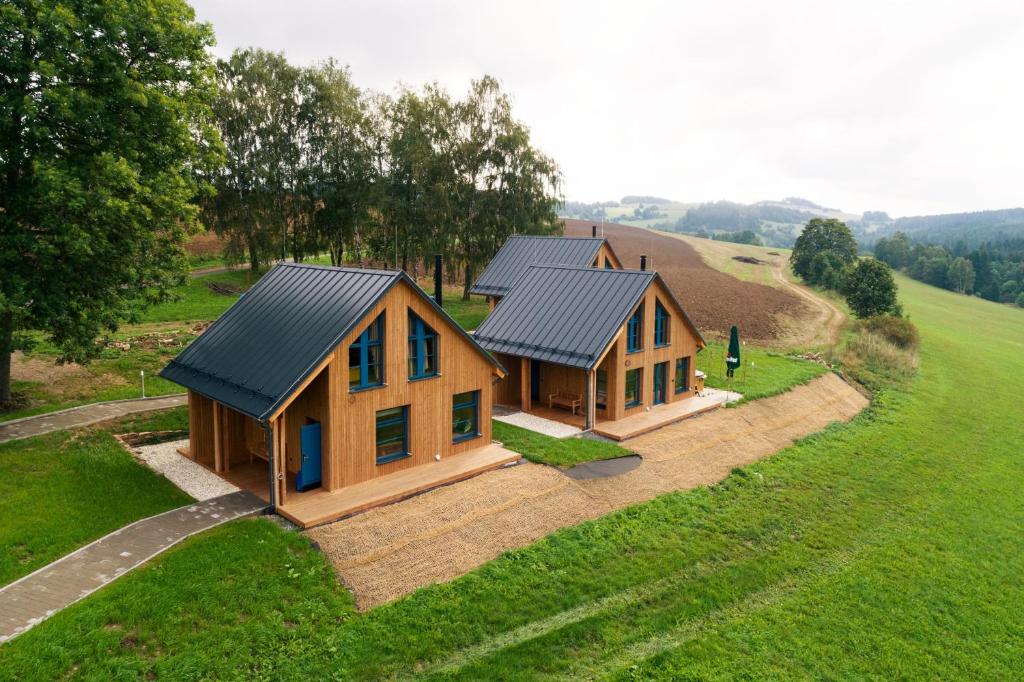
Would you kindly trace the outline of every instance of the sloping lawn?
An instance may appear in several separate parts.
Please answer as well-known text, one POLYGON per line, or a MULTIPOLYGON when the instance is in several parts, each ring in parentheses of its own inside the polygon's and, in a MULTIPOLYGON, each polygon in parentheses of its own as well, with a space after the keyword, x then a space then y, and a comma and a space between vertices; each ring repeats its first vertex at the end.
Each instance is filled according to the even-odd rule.
POLYGON ((135 520, 186 504, 192 499, 162 477, 135 461, 112 437, 111 431, 159 430, 187 425, 187 413, 178 409, 155 416, 137 416, 110 430, 91 429, 74 432, 64 431, 0 445, 0 548, 0 586, 26 574, 84 544, 135 520))
POLYGON ((359 615, 321 558, 298 537, 261 520, 235 522, 191 541, 51 619, 0 648, 0 669, 13 678, 106 678, 154 675, 160 678, 353 679, 418 675, 431 679, 520 679, 547 676, 589 678, 868 678, 1019 679, 1022 674, 1024 582, 1020 530, 1024 525, 1024 461, 1019 453, 1024 431, 1017 400, 1024 371, 1024 313, 928 287, 899 278, 905 304, 922 331, 921 370, 909 388, 880 390, 872 407, 846 426, 834 426, 764 461, 739 470, 717 486, 672 494, 553 535, 527 548, 507 553, 457 581, 431 587, 359 615))
POLYGON ((576 437, 559 439, 495 420, 493 424, 493 439, 499 441, 507 448, 522 455, 530 461, 561 467, 570 467, 581 462, 616 458, 632 454, 629 450, 613 443, 576 437))

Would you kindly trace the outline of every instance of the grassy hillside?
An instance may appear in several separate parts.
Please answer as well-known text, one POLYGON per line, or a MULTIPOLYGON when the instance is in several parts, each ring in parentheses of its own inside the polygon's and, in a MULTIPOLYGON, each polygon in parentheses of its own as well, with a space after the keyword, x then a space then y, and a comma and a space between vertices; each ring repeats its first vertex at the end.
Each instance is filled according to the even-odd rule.
POLYGON ((944 292, 900 278, 903 301, 922 333, 921 370, 910 386, 880 392, 872 408, 846 426, 836 427, 734 474, 717 486, 667 496, 556 534, 528 548, 510 552, 455 582, 423 589, 399 601, 359 615, 325 563, 302 539, 263 520, 237 521, 188 542, 136 573, 70 608, 0 649, 0 668, 9 678, 132 677, 360 678, 418 673, 428 678, 635 677, 1020 678, 1024 636, 1018 615, 1024 602, 1020 529, 1024 524, 1024 465, 1019 452, 1024 436, 1018 398, 1024 373, 1024 312, 944 292))

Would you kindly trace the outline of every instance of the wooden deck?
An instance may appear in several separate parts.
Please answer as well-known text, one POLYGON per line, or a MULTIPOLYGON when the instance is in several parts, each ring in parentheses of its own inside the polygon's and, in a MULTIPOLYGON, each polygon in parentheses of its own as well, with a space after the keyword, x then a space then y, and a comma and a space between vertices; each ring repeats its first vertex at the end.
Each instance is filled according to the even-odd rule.
POLYGON ((383 477, 330 492, 320 489, 297 493, 290 484, 286 504, 277 508, 277 512, 303 528, 324 524, 379 506, 395 502, 440 486, 456 482, 519 460, 521 456, 494 443, 477 449, 445 458, 440 461, 409 468, 383 477))
MULTIPOLYGON (((630 415, 618 420, 604 420, 599 417, 593 431, 597 434, 618 441, 629 439, 657 429, 661 427, 720 407, 724 404, 726 397, 725 392, 715 391, 706 397, 696 396, 675 402, 652 407, 649 411, 644 411, 630 415)), ((583 415, 572 415, 569 410, 547 408, 546 406, 535 406, 529 412, 534 415, 583 429, 583 415)))

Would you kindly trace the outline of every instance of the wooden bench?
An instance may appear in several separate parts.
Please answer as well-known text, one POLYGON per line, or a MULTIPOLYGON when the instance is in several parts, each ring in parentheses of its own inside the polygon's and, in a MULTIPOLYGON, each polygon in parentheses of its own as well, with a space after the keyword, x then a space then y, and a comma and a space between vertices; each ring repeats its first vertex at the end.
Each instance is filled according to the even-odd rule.
POLYGON ((564 391, 560 391, 548 395, 548 407, 551 408, 557 405, 571 410, 574 416, 582 403, 582 395, 564 391))

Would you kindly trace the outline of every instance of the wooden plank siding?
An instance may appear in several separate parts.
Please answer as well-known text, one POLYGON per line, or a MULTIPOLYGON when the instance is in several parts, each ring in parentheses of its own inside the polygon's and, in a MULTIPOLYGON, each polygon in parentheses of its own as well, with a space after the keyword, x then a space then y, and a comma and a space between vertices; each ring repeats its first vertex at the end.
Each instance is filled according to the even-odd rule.
POLYGON ((595 267, 604 268, 606 267, 606 263, 610 263, 613 269, 623 269, 623 265, 606 242, 600 247, 597 258, 595 267))

